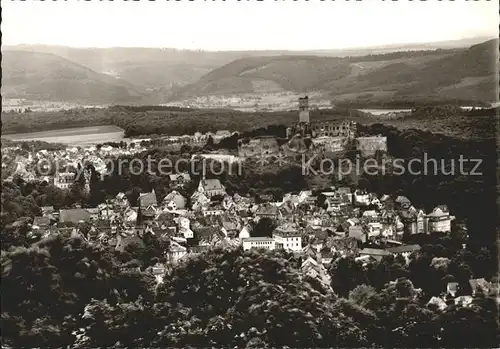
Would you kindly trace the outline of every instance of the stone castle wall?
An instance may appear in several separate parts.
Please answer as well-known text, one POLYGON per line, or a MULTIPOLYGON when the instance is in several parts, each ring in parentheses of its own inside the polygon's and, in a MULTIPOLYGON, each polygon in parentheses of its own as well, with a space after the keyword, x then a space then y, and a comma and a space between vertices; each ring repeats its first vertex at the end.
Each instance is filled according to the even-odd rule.
POLYGON ((238 155, 241 157, 248 157, 257 156, 263 154, 271 154, 279 152, 279 146, 276 138, 272 137, 258 137, 250 140, 248 143, 242 142, 238 144, 238 155))
POLYGON ((314 122, 310 124, 311 133, 312 137, 343 137, 354 138, 356 135, 356 123, 348 121, 343 121, 333 120, 331 121, 320 121, 314 122))
MULTIPOLYGON (((387 152, 387 141, 386 137, 361 137, 357 138, 357 128, 355 122, 347 120, 333 120, 309 121, 309 101, 307 96, 303 98, 299 98, 299 119, 295 127, 288 127, 286 131, 287 137, 289 141, 284 147, 289 149, 293 153, 305 148, 297 143, 297 137, 303 140, 309 138, 312 142, 313 146, 316 150, 331 153, 339 153, 344 151, 354 143, 363 156, 373 156, 378 151, 387 152)), ((271 154, 279 152, 280 148, 277 141, 274 137, 258 137, 252 139, 248 142, 240 142, 238 146, 238 153, 240 157, 250 157, 265 154, 271 154)))
POLYGON ((356 150, 360 151, 362 156, 371 156, 375 155, 376 151, 387 152, 387 137, 375 136, 371 137, 359 137, 355 139, 356 146, 356 150))

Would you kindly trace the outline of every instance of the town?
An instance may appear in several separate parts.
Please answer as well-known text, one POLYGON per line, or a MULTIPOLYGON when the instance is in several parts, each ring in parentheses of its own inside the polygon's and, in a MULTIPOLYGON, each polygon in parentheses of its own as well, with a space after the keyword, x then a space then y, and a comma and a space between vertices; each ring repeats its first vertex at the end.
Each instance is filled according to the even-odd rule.
POLYGON ((358 348, 496 348, 500 344, 498 250, 498 138, 493 126, 498 120, 498 32, 498 1, 387 1, 375 7, 376 1, 134 1, 134 6, 117 1, 3 1, 2 6, 2 68, 0 258, 2 281, 2 348, 113 348, 223 348, 230 349, 358 348))
MULTIPOLYGON (((147 267, 139 263, 131 266, 141 272, 152 273, 161 284, 166 273, 180 263, 211 249, 280 250, 289 252, 301 258, 301 273, 319 280, 326 289, 331 289, 331 281, 327 269, 338 259, 349 257, 365 266, 376 263, 389 256, 402 257, 409 263, 409 256, 423 247, 418 244, 408 243, 413 235, 450 235, 455 218, 444 203, 427 212, 416 206, 405 196, 378 195, 359 188, 344 186, 334 186, 284 193, 281 201, 269 196, 254 197, 235 193, 229 194, 219 178, 206 178, 205 173, 196 180, 188 171, 168 174, 168 184, 161 196, 153 189, 149 192, 141 192, 132 202, 123 191, 94 207, 83 207, 78 204, 68 207, 42 206, 39 214, 28 224, 26 236, 35 241, 54 235, 65 234, 82 239, 88 243, 111 247, 122 252, 130 245, 143 245, 150 235, 164 242, 163 262, 147 267)), ((38 181, 68 192, 80 178, 84 193, 90 193, 91 171, 87 170, 90 163, 96 173, 107 173, 107 160, 147 152, 149 139, 137 139, 128 144, 98 145, 52 150, 2 146, 3 170, 12 167, 6 181, 15 181, 20 178, 25 182, 38 181), (40 163, 46 164, 44 173, 40 175, 40 163)), ((342 157, 347 147, 352 146, 367 158, 387 151, 386 137, 356 137, 356 124, 348 121, 310 122, 307 97, 299 99, 299 119, 296 127, 287 129, 287 137, 284 141, 268 136, 251 139, 245 143, 239 142, 237 151, 204 151, 191 155, 222 162, 241 163, 264 154, 268 156, 281 152, 292 155, 309 151, 320 152, 333 157, 342 157)), ((191 146, 202 145, 209 140, 218 142, 235 134, 228 131, 221 131, 214 134, 161 138, 162 145, 179 149, 187 145, 191 146)), ((444 300, 434 297, 431 301, 441 305, 454 292, 443 290, 444 300)), ((473 297, 465 298, 456 296, 454 302, 471 302, 473 297)), ((470 280, 475 285, 486 285, 486 280, 470 280)), ((456 287, 456 283, 450 282, 449 287, 456 287)))

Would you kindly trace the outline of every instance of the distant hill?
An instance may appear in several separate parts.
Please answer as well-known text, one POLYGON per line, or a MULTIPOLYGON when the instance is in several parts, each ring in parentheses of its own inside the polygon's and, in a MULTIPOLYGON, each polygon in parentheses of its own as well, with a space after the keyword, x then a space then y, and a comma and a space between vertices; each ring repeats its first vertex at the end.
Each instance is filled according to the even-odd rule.
POLYGON ((52 54, 35 52, 19 51, 7 51, 2 53, 2 98, 20 98, 36 100, 57 101, 72 101, 87 104, 95 103, 99 104, 139 101, 145 94, 128 82, 102 73, 98 73, 87 67, 52 54))
POLYGON ((238 94, 268 95, 270 100, 276 95, 285 92, 317 94, 326 100, 364 102, 400 99, 468 99, 496 101, 494 57, 497 51, 498 39, 475 45, 463 47, 477 42, 478 38, 440 43, 399 45, 341 50, 294 51, 198 51, 154 48, 75 48, 59 46, 33 45, 3 46, 3 69, 2 90, 4 98, 23 98, 28 100, 67 101, 85 104, 157 104, 208 96, 226 96, 238 94))
POLYGON ((385 53, 406 50, 417 50, 441 48, 463 48, 486 40, 481 38, 471 38, 459 40, 424 44, 391 45, 385 46, 347 49, 289 51, 279 50, 253 51, 218 51, 184 50, 165 48, 78 48, 49 45, 27 45, 3 46, 1 51, 28 51, 53 54, 85 66, 99 73, 104 73, 118 76, 144 89, 165 91, 174 86, 182 86, 196 81, 212 70, 239 59, 251 57, 260 57, 285 55, 290 56, 322 56, 331 57, 360 56, 385 53))
POLYGON ((202 77, 195 83, 180 88, 170 97, 174 100, 208 95, 245 94, 256 94, 289 91, 304 93, 319 91, 335 100, 359 100, 416 99, 454 99, 488 101, 495 101, 498 95, 495 88, 499 68, 495 65, 498 49, 498 40, 490 40, 466 49, 457 49, 395 52, 386 54, 339 58, 312 56, 287 56, 255 57, 239 59, 214 70, 202 77))
POLYGON ((395 63, 391 63, 381 68, 358 77, 356 88, 387 90, 395 87, 395 96, 403 98, 428 97, 439 97, 447 99, 455 98, 460 99, 476 99, 488 101, 494 101, 498 96, 494 87, 498 76, 498 66, 496 66, 498 49, 498 40, 492 40, 440 57, 434 59, 420 62, 402 61, 395 63))
POLYGON ((296 56, 255 57, 240 59, 232 62, 203 76, 197 83, 179 89, 177 97, 185 96, 219 94, 244 93, 260 93, 286 91, 301 91, 316 90, 326 88, 330 81, 342 78, 350 74, 350 67, 348 62, 340 58, 311 56, 296 56))
POLYGON ((132 82, 139 87, 148 90, 166 91, 173 86, 181 86, 195 82, 201 77, 212 70, 220 67, 234 60, 246 57, 275 55, 286 54, 286 51, 205 51, 152 48, 79 48, 61 46, 41 45, 17 45, 2 47, 2 51, 23 51, 47 53, 53 54, 89 68, 97 72, 119 77, 125 80, 132 82))

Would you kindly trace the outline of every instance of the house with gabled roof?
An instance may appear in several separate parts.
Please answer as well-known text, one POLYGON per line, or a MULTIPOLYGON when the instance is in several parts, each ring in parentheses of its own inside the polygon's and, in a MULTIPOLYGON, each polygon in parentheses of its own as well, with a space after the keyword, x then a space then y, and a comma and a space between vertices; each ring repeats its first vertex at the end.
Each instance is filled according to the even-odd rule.
POLYGON ((464 296, 455 297, 454 302, 456 306, 465 307, 470 307, 472 303, 473 299, 473 297, 464 295, 464 296))
POLYGON ((279 219, 287 221, 288 220, 292 220, 295 212, 296 208, 292 202, 288 201, 281 203, 278 208, 279 212, 279 219))
POLYGON ((302 262, 301 268, 301 272, 306 276, 316 279, 322 283, 325 287, 330 288, 330 277, 326 269, 322 263, 318 263, 318 261, 311 257, 309 257, 302 262))
POLYGON ((42 214, 42 216, 46 216, 51 215, 55 213, 54 207, 52 206, 43 206, 41 207, 40 207, 42 214))
POLYGON ((428 230, 428 220, 425 213, 421 208, 419 211, 418 209, 416 216, 417 230, 417 234, 427 234, 428 230))
POLYGON ((298 196, 298 202, 301 203, 305 202, 308 198, 312 196, 312 191, 310 190, 304 190, 300 192, 298 196))
POLYGON ((390 211, 394 210, 395 206, 395 202, 394 201, 389 195, 385 194, 379 199, 383 210, 387 210, 390 211))
POLYGON ((197 192, 195 192, 191 197, 191 202, 192 210, 201 212, 202 211, 208 206, 210 202, 210 198, 208 196, 203 193, 197 192))
POLYGON ((383 257, 392 255, 391 254, 391 253, 383 249, 368 248, 364 248, 358 252, 361 257, 364 256, 368 256, 376 260, 377 261, 381 261, 383 257))
POLYGON ((178 188, 183 186, 192 180, 188 173, 179 173, 177 174, 171 174, 169 175, 170 185, 172 188, 178 188))
POLYGON ((211 202, 210 204, 204 207, 203 206, 202 212, 204 216, 220 216, 224 213, 224 209, 220 203, 215 202, 211 202))
POLYGON ((395 200, 395 202, 397 209, 406 210, 410 208, 411 204, 411 202, 407 197, 403 196, 398 196, 395 200))
POLYGON ((130 204, 126 196, 123 192, 121 192, 117 194, 114 201, 114 205, 119 208, 124 208, 129 206, 130 204))
POLYGON ((365 230, 362 225, 353 225, 348 227, 348 236, 360 241, 360 242, 365 243, 367 240, 367 234, 365 231, 365 230))
POLYGON ((441 233, 450 232, 451 230, 451 221, 455 219, 455 217, 450 215, 448 208, 444 205, 440 205, 435 208, 430 214, 426 215, 428 231, 431 233, 437 232, 441 233))
POLYGON ((178 210, 182 210, 185 209, 186 205, 186 198, 183 196, 178 192, 174 190, 173 191, 166 195, 164 199, 163 200, 163 206, 168 210, 174 211, 178 210))
POLYGON ((347 198, 347 202, 350 204, 352 204, 353 199, 353 195, 350 187, 340 187, 336 189, 336 192, 340 194, 343 198, 344 196, 347 198))
POLYGON ((224 186, 221 183, 219 179, 202 179, 199 183, 197 191, 204 194, 208 197, 210 198, 217 195, 226 195, 226 191, 224 186))
POLYGON ((479 278, 477 279, 470 279, 469 282, 470 285, 472 290, 472 297, 476 296, 478 292, 480 292, 485 295, 488 295, 493 288, 491 283, 487 282, 484 278, 479 278))
POLYGON ((223 232, 221 231, 220 226, 201 226, 193 226, 192 229, 194 231, 195 237, 198 241, 198 245, 202 246, 203 245, 210 245, 214 246, 216 242, 224 239, 225 237, 223 232))
POLYGON ((409 211, 410 210, 403 210, 399 212, 399 216, 401 220, 404 225, 404 233, 407 235, 413 235, 418 233, 417 217, 417 213, 409 211))
POLYGON ((339 237, 329 237, 323 246, 329 248, 333 252, 337 252, 344 256, 357 256, 359 250, 356 238, 351 237, 347 237, 343 238, 339 237))
POLYGON ((320 251, 321 263, 324 265, 330 265, 334 260, 335 254, 333 250, 327 247, 323 247, 320 251))
POLYGON ((255 213, 255 216, 259 218, 265 218, 263 217, 274 219, 278 219, 279 212, 278 208, 274 205, 270 203, 263 203, 265 204, 258 205, 258 207, 255 213))
POLYGON ((139 206, 142 208, 153 206, 153 207, 157 206, 157 200, 155 192, 153 188, 152 192, 148 193, 141 193, 138 199, 139 206))
POLYGON ((240 229, 238 222, 230 221, 232 220, 223 219, 222 222, 222 227, 221 229, 226 236, 227 237, 229 237, 233 238, 238 236, 240 229))
POLYGON ((301 249, 301 251, 300 251, 304 261, 306 259, 309 257, 314 258, 312 259, 318 260, 319 258, 319 250, 318 246, 315 246, 311 244, 307 244, 306 246, 301 249))
POLYGON ((405 257, 409 256, 412 253, 420 250, 421 249, 420 245, 416 244, 412 244, 414 245, 401 245, 399 246, 386 248, 386 250, 394 255, 401 255, 405 257))
POLYGON ((446 302, 442 299, 438 297, 433 296, 426 305, 429 307, 435 306, 437 308, 441 311, 447 308, 447 306, 446 302))
POLYGON ((168 261, 173 264, 177 263, 187 255, 187 248, 176 242, 172 240, 171 239, 169 247, 166 253, 168 261))
POLYGON ((244 224, 238 235, 238 238, 242 239, 247 238, 249 238, 251 235, 252 230, 251 226, 247 223, 245 224, 244 224))
POLYGON ((371 198, 369 193, 367 191, 358 189, 354 192, 354 196, 353 201, 354 205, 359 207, 359 206, 363 207, 364 206, 369 206, 371 202, 371 198))

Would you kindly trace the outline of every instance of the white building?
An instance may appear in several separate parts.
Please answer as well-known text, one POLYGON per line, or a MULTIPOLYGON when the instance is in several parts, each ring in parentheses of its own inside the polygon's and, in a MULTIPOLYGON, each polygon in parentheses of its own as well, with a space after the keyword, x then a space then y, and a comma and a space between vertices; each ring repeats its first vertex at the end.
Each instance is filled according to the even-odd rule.
POLYGON ((276 248, 276 244, 274 239, 273 238, 265 237, 248 237, 250 238, 246 238, 242 239, 242 245, 244 250, 249 250, 253 248, 262 249, 274 250, 276 248))
POLYGON ((170 193, 163 198, 163 203, 165 207, 169 210, 173 210, 172 211, 185 209, 186 203, 186 199, 178 192, 174 190, 170 193))
POLYGON ((428 221, 428 231, 432 233, 437 232, 443 233, 451 231, 451 222, 455 217, 450 215, 449 211, 448 211, 447 207, 443 206, 438 206, 428 215, 426 217, 428 221))
POLYGON ((282 248, 286 250, 295 251, 302 251, 302 239, 300 233, 293 227, 288 225, 284 225, 277 228, 273 233, 273 237, 276 242, 276 248, 282 248))
POLYGON ((371 201, 370 195, 367 192, 361 191, 356 190, 354 194, 354 204, 360 206, 366 206, 370 205, 371 201))
POLYGON ((251 227, 247 224, 245 224, 239 233, 238 237, 241 239, 249 238, 250 237, 251 227))
POLYGON ((182 234, 185 239, 190 239, 194 237, 194 233, 190 228, 190 221, 188 218, 184 217, 179 217, 178 219, 179 233, 182 234))
POLYGON ((223 186, 219 180, 220 179, 203 179, 199 182, 198 191, 198 192, 206 195, 206 196, 210 198, 216 195, 225 195, 226 193, 224 186, 223 186))
POLYGON ((75 173, 69 172, 64 172, 60 173, 56 173, 54 177, 54 186, 55 186, 61 189, 69 189, 72 183, 74 183, 76 177, 75 173))
POLYGON ((187 254, 187 248, 174 241, 172 241, 171 240, 169 249, 167 253, 168 259, 171 263, 176 263, 181 259, 187 254))

